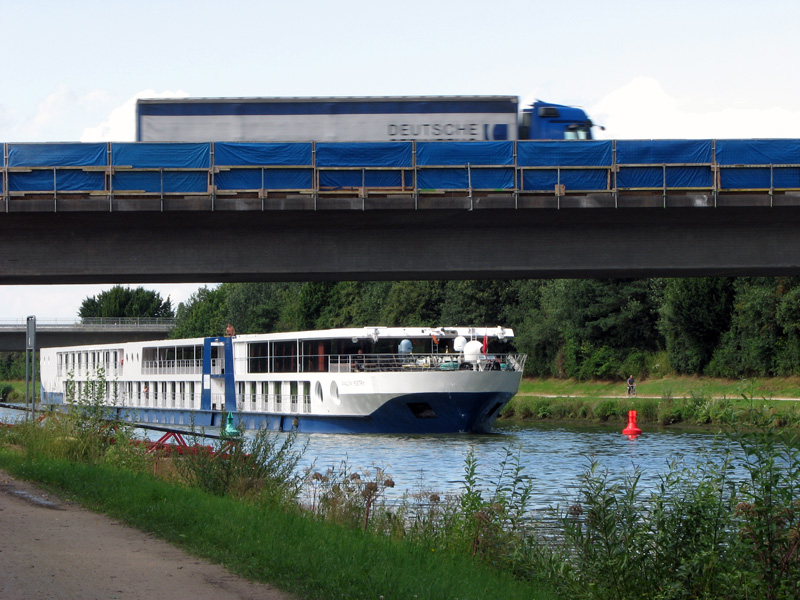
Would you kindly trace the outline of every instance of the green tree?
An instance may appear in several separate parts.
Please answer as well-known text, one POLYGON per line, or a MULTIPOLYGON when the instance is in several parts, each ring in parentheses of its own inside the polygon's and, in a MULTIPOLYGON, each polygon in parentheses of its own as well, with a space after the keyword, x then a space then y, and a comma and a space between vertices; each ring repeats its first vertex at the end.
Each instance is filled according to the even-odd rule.
POLYGON ((319 328, 323 321, 322 315, 331 300, 335 284, 330 282, 312 282, 303 284, 298 294, 294 300, 288 312, 292 330, 307 330, 319 328))
POLYGON ((435 326, 439 324, 443 294, 443 283, 436 281, 403 281, 394 283, 389 289, 381 316, 381 323, 389 326, 435 326))
POLYGON ((779 306, 779 289, 778 280, 774 278, 741 278, 734 282, 735 297, 730 327, 723 335, 706 370, 709 375, 727 377, 771 376, 775 374, 778 361, 777 351, 784 345, 783 333, 778 325, 777 314, 779 306))
POLYGON ((234 325, 237 333, 263 333, 289 330, 287 310, 303 284, 295 283, 248 282, 242 283, 223 284, 227 305, 227 315, 226 320, 234 325))
POLYGON ((226 326, 228 313, 227 290, 224 286, 212 289, 205 287, 201 288, 196 292, 184 303, 179 303, 176 318, 176 325, 169 334, 172 339, 223 335, 226 326))
POLYGON ((800 370, 800 285, 795 285, 789 289, 784 289, 785 293, 780 294, 776 317, 777 323, 783 334, 783 339, 777 356, 776 367, 778 374, 783 375, 797 374, 800 370))
POLYGON ((25 380, 25 352, 0 352, 0 381, 25 380))
POLYGON ((508 305, 513 303, 516 288, 512 282, 501 280, 497 281, 485 280, 468 280, 466 281, 449 281, 445 283, 440 313, 441 323, 449 325, 468 326, 492 326, 504 324, 509 325, 503 321, 505 309, 508 305))
POLYGON ((623 365, 631 354, 659 349, 661 341, 657 326, 658 305, 658 286, 648 279, 632 280, 569 280, 558 286, 549 304, 553 314, 549 316, 550 321, 559 320, 550 327, 557 327, 564 340, 557 360, 558 370, 571 377, 586 378, 600 377, 605 379, 623 377, 623 365))
POLYGON ((92 318, 103 317, 107 318, 120 317, 163 317, 172 318, 174 314, 170 299, 163 300, 158 292, 139 287, 134 289, 117 285, 95 296, 87 297, 82 303, 78 313, 81 318, 92 318))
POLYGON ((734 280, 727 278, 687 278, 685 279, 668 279, 664 291, 664 298, 660 313, 659 327, 665 339, 667 351, 671 365, 678 373, 701 374, 710 361, 722 335, 729 329, 732 315, 734 295, 734 280))

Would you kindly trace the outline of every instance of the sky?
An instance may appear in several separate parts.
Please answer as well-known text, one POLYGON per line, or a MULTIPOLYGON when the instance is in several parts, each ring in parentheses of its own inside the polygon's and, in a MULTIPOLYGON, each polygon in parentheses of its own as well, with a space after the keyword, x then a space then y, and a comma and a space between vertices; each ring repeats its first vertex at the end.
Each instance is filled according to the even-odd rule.
MULTIPOLYGON (((400 3, 352 0, 291 2, 266 0, 116 1, 0 0, 4 54, 0 96, 0 142, 133 141, 135 100, 140 97, 365 96, 426 95, 518 95, 524 103, 538 99, 582 107, 605 131, 595 131, 596 137, 607 139, 709 138, 800 138, 800 44, 797 40, 800 4, 797 0, 650 0, 583 0, 407 1, 400 3)), ((112 280, 103 286, 0 286, 0 322, 36 315, 38 320, 75 318, 83 300, 115 285, 112 280)), ((175 307, 205 283, 163 285, 136 283, 170 298, 175 307)))

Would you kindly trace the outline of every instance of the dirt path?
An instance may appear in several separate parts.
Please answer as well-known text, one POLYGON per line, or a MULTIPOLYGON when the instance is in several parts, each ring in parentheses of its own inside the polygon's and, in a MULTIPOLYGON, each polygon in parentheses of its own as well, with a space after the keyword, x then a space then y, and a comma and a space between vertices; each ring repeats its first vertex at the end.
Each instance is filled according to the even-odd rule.
POLYGON ((40 490, 26 482, 14 479, 0 470, 0 597, 4 600, 32 599, 85 600, 101 599, 140 600, 190 598, 194 600, 292 600, 291 596, 266 585, 253 583, 233 575, 221 567, 189 555, 171 545, 102 515, 95 514, 40 490))

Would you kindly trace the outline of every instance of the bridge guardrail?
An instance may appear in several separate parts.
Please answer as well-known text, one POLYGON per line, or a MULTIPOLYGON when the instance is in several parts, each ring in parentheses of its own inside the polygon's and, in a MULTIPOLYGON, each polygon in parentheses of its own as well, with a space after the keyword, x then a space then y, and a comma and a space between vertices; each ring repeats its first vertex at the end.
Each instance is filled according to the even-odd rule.
POLYGON ((215 199, 228 196, 258 198, 263 210, 265 200, 303 195, 316 199, 321 196, 419 196, 456 193, 472 197, 473 192, 531 195, 607 194, 614 197, 621 192, 669 192, 738 193, 755 192, 773 194, 800 191, 800 140, 779 139, 771 140, 626 140, 469 142, 303 143, 3 143, 0 188, 7 211, 10 198, 52 197, 56 211, 59 197, 75 196, 99 199, 189 197, 209 200, 211 210, 215 199))
MULTIPOLYGON (((78 317, 73 319, 43 318, 37 318, 37 329, 69 328, 69 329, 92 328, 119 329, 134 329, 138 328, 157 329, 169 329, 174 327, 176 320, 172 318, 131 317, 109 318, 82 318, 78 317)), ((0 329, 10 329, 25 328, 27 322, 25 318, 16 319, 0 319, 0 329)))

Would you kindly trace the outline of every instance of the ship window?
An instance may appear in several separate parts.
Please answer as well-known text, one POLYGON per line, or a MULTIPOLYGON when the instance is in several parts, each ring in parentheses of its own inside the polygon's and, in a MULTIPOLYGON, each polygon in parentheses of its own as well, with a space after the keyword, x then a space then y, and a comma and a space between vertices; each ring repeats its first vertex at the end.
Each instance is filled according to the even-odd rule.
POLYGON ((303 357, 302 364, 302 370, 305 372, 328 372, 328 358, 331 353, 331 340, 309 340, 302 343, 302 353, 303 357))
POLYGON ((297 372, 296 362, 297 358, 297 341, 282 341, 280 342, 274 342, 272 347, 273 351, 273 367, 272 372, 282 373, 297 372))
POLYGON ((416 418, 437 418, 436 414, 432 407, 426 402, 418 402, 416 403, 408 403, 407 405, 412 412, 416 418))
POLYGON ((268 342, 263 342, 261 343, 252 343, 248 344, 248 371, 251 373, 264 373, 268 372, 268 342))

